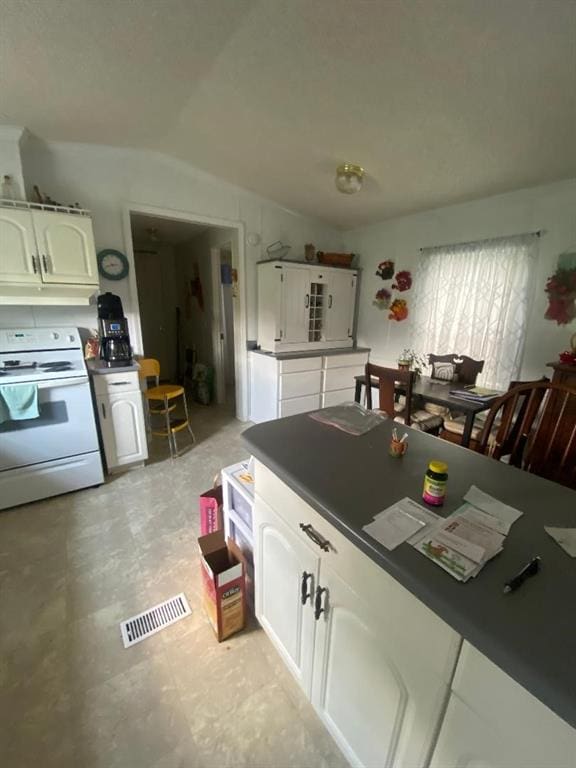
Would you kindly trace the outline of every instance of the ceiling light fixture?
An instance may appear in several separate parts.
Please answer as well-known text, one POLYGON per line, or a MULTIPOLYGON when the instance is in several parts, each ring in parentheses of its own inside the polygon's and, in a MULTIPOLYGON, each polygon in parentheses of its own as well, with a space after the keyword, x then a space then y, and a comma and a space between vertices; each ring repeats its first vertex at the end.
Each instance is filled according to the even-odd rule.
POLYGON ((336 188, 341 192, 345 194, 353 194, 358 192, 362 188, 364 173, 364 169, 358 165, 345 163, 337 167, 335 181, 336 188))

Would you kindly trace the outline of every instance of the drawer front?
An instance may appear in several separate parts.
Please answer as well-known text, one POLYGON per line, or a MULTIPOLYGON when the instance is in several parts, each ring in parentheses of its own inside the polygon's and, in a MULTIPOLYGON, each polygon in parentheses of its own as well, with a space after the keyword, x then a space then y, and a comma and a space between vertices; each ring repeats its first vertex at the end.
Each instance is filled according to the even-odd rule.
POLYGON ((425 669, 434 669, 434 675, 448 684, 452 676, 456 655, 460 647, 460 638, 455 631, 385 571, 374 563, 347 538, 311 507, 263 464, 257 460, 255 469, 256 485, 256 496, 260 497, 279 514, 291 530, 300 540, 317 549, 321 558, 320 579, 323 561, 337 573, 339 577, 384 619, 388 628, 387 643, 399 654, 410 653, 425 660, 425 669), (300 523, 313 525, 314 530, 330 542, 330 552, 322 552, 300 528, 300 523))
POLYGON ((364 375, 364 367, 360 366, 354 367, 333 368, 322 371, 323 380, 322 385, 322 392, 326 392, 335 391, 343 389, 354 389, 355 385, 354 377, 364 375))
POLYGON ((285 417, 320 409, 320 396, 317 394, 283 400, 279 404, 279 417, 285 417))
POLYGON ((323 368, 326 369, 346 367, 355 367, 360 366, 364 367, 368 361, 369 352, 352 352, 348 354, 328 355, 324 356, 323 363, 323 368))
POLYGON ((319 370, 322 366, 322 356, 316 357, 309 357, 285 360, 279 360, 279 370, 281 374, 298 372, 319 370))
POLYGON ((349 402, 354 402, 355 390, 353 386, 352 388, 326 392, 321 395, 322 403, 322 408, 338 405, 349 402))
POLYGON ((95 374, 93 377, 94 389, 97 395, 111 395, 131 391, 140 390, 139 377, 137 372, 128 372, 124 373, 95 374))
POLYGON ((279 391, 279 399, 281 400, 315 394, 319 394, 321 386, 321 370, 309 371, 284 374, 280 376, 279 391))

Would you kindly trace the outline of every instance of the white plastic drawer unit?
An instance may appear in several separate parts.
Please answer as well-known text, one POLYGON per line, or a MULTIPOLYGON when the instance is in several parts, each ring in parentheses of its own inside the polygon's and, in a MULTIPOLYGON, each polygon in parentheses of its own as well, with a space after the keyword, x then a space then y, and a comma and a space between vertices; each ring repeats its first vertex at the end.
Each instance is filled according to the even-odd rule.
POLYGON ((316 394, 319 395, 321 388, 321 371, 319 369, 315 371, 306 371, 282 374, 279 383, 279 399, 282 400, 316 394))
POLYGON ((94 389, 97 395, 113 395, 140 389, 138 371, 130 371, 124 373, 120 372, 116 373, 97 374, 93 375, 94 389))

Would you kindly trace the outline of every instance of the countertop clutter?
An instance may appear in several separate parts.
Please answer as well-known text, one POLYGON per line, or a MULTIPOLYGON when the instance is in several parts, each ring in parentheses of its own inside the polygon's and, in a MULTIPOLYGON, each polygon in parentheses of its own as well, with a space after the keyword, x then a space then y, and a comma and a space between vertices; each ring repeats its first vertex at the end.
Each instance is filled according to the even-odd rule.
POLYGON ((574 561, 560 549, 543 526, 574 527, 576 504, 576 492, 412 429, 409 433, 409 450, 401 460, 387 455, 393 423, 386 422, 362 436, 351 436, 312 419, 307 415, 298 415, 288 419, 260 424, 247 430, 242 436, 253 455, 332 526, 497 666, 569 724, 576 727, 576 570, 574 561), (449 469, 448 496, 440 514, 446 516, 458 508, 472 484, 523 513, 510 532, 503 551, 485 566, 479 575, 465 584, 459 583, 406 543, 389 552, 362 529, 378 512, 407 496, 419 502, 424 472, 431 459, 447 462, 449 469), (541 557, 541 572, 512 594, 504 594, 503 587, 532 557, 541 557))

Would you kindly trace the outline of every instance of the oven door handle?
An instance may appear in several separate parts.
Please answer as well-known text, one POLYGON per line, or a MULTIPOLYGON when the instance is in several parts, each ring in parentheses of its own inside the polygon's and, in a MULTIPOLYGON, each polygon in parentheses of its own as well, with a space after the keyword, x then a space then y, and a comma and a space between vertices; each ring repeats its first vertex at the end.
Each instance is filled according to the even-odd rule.
POLYGON ((70 386, 74 386, 88 383, 89 380, 87 376, 82 377, 78 377, 66 379, 54 380, 47 382, 38 382, 37 386, 39 391, 44 390, 59 388, 70 386))

